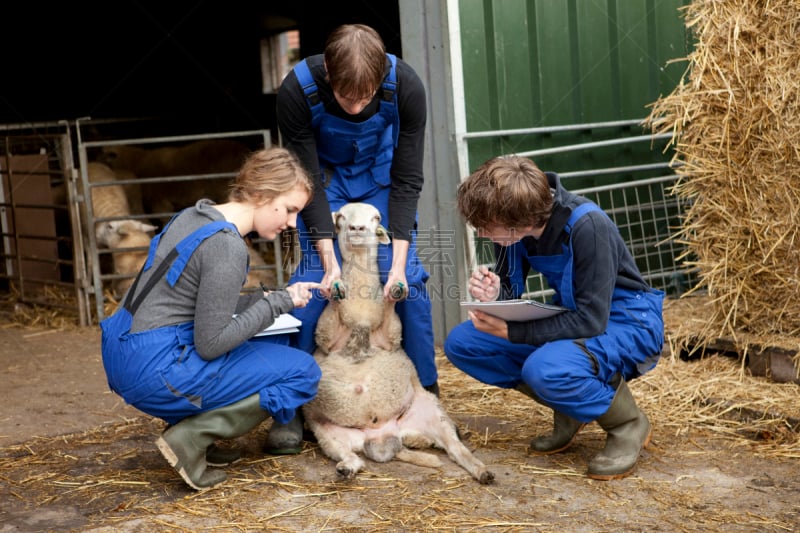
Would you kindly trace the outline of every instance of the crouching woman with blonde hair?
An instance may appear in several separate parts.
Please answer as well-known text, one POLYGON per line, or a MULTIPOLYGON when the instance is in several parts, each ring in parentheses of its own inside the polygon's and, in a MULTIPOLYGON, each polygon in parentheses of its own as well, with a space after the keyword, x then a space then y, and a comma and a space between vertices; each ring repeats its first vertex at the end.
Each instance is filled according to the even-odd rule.
POLYGON ((201 490, 218 485, 227 479, 224 470, 212 466, 223 466, 237 459, 239 453, 216 448, 215 440, 235 438, 249 432, 268 417, 284 423, 292 419, 299 408, 315 396, 321 372, 313 358, 304 351, 288 347, 288 339, 253 336, 270 325, 281 314, 306 305, 317 283, 297 283, 284 290, 240 294, 248 269, 248 249, 243 237, 252 232, 266 239, 273 239, 283 230, 295 227, 298 213, 307 203, 312 192, 312 183, 297 159, 283 148, 272 148, 255 151, 244 163, 234 181, 227 202, 220 204, 204 199, 176 214, 159 235, 152 240, 147 261, 115 314, 101 322, 103 361, 110 388, 135 408, 166 421, 170 425, 157 440, 158 449, 191 488, 201 490))

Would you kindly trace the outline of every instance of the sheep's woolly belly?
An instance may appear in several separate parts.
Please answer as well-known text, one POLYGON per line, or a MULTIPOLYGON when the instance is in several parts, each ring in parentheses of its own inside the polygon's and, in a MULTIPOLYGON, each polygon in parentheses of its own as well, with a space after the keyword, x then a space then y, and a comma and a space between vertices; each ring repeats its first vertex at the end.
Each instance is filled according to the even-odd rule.
POLYGON ((354 428, 379 428, 388 421, 393 420, 404 414, 409 407, 414 395, 413 382, 416 378, 415 370, 412 363, 403 352, 390 352, 375 349, 373 355, 358 363, 353 363, 351 359, 336 352, 317 359, 322 372, 317 395, 305 408, 306 416, 311 416, 320 421, 326 420, 336 425, 354 428))

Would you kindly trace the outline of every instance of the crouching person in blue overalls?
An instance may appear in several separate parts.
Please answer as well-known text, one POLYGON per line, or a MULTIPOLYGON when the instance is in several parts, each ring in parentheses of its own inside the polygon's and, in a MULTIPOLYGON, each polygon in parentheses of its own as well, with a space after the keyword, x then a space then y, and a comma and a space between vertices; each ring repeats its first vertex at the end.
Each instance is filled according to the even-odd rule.
MULTIPOLYGON (((421 383, 426 389, 438 395, 438 375, 436 370, 431 306, 426 287, 428 276, 417 255, 415 233, 418 201, 423 185, 424 135, 427 115, 425 90, 420 78, 406 62, 386 52, 380 36, 369 26, 354 24, 341 26, 328 37, 324 52, 302 60, 284 80, 277 95, 277 120, 284 144, 299 157, 315 181, 315 194, 298 221, 298 231, 303 258, 292 277, 293 281, 319 281, 323 287, 306 308, 296 310, 294 314, 306 325, 293 340, 293 345, 312 354, 315 350, 314 328, 329 298, 335 298, 341 263, 338 247, 334 245, 334 229, 331 214, 348 202, 364 202, 376 207, 392 238, 391 245, 379 245, 378 266, 386 300, 400 300, 395 307, 403 327, 402 346, 414 365, 421 383), (392 295, 390 287, 406 288, 392 295)), ((271 453, 295 453, 301 449, 303 420, 299 417, 286 426, 274 421, 264 449, 271 453)))
POLYGON ((543 173, 531 160, 521 157, 501 157, 487 161, 458 187, 457 204, 461 215, 484 237, 495 243, 496 264, 493 272, 482 266, 467 280, 470 295, 481 302, 516 298, 525 292, 525 281, 531 268, 541 273, 554 291, 553 302, 568 309, 553 316, 525 322, 505 321, 482 312, 470 312, 469 320, 452 329, 445 342, 444 350, 452 364, 480 381, 503 388, 515 388, 554 411, 553 433, 533 438, 529 450, 536 454, 552 454, 566 449, 583 425, 596 420, 608 435, 604 448, 588 463, 588 477, 605 481, 630 475, 652 434, 651 422, 635 403, 627 382, 656 367, 663 347, 662 292, 647 286, 615 224, 597 205, 564 189, 555 173, 543 173))
POLYGON ((191 488, 201 491, 226 481, 226 472, 218 468, 238 459, 239 452, 216 447, 215 440, 236 438, 250 431, 270 416, 281 423, 291 420, 299 408, 315 396, 321 372, 311 355, 288 346, 288 338, 252 337, 273 323, 277 316, 307 304, 317 283, 298 283, 283 290, 240 294, 248 269, 248 250, 243 236, 253 232, 266 239, 274 239, 282 230, 295 227, 298 212, 307 204, 313 185, 297 159, 283 148, 255 151, 244 163, 234 181, 227 203, 217 204, 205 199, 178 213, 152 242, 145 265, 123 300, 123 305, 110 317, 101 322, 103 362, 110 388, 135 407, 170 424, 157 441, 158 449, 191 488))

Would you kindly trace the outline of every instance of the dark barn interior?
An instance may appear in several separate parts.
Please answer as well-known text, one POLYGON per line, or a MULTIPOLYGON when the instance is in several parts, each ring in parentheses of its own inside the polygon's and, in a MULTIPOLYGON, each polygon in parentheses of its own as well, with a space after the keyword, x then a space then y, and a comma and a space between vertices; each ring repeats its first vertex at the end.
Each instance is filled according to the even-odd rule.
POLYGON ((122 132, 109 132, 109 136, 156 135, 263 129, 275 130, 275 94, 264 94, 260 58, 260 40, 288 30, 299 30, 301 57, 322 51, 327 34, 339 24, 360 22, 371 25, 383 36, 389 52, 401 55, 398 2, 296 0, 280 2, 246 2, 238 0, 173 1, 125 0, 106 4, 91 4, 87 2, 17 3, 4 18, 0 39, 3 52, 3 66, 0 85, 0 124, 19 124, 85 118, 101 122, 126 121, 122 132))
MULTIPOLYGON (((66 123, 72 131, 72 167, 79 167, 74 131, 85 141, 176 138, 180 136, 269 131, 274 145, 278 143, 275 90, 293 60, 322 52, 329 32, 343 23, 365 23, 376 29, 384 40, 388 51, 401 56, 399 10, 397 1, 379 2, 368 0, 304 0, 249 2, 238 0, 125 0, 102 4, 83 2, 18 2, 5 7, 0 29, 0 132, 0 187, 9 179, 22 179, 31 189, 26 168, 6 169, 4 160, 32 166, 46 160, 49 176, 36 174, 44 182, 39 189, 23 192, 17 184, 12 187, 17 201, 50 204, 54 189, 63 191, 66 161, 49 135, 66 123), (20 178, 7 178, 16 172, 20 178)), ((43 280, 73 283, 73 236, 63 193, 56 209, 48 208, 31 217, 24 209, 11 209, 5 219, 0 218, 0 233, 9 237, 18 228, 19 247, 0 244, 0 292, 8 291, 10 274, 34 278, 26 268, 11 263, 32 254, 37 268, 41 259, 45 262, 43 280), (37 244, 43 231, 45 239, 57 240, 58 252, 55 259, 54 243, 46 242, 47 251, 28 252, 22 233, 34 231, 37 244), (42 220, 52 221, 53 228, 43 226, 42 220)), ((9 189, 0 190, 0 204, 12 205, 9 189)), ((250 142, 252 150, 264 140, 260 135, 250 142)), ((22 300, 32 301, 23 292, 22 300)))

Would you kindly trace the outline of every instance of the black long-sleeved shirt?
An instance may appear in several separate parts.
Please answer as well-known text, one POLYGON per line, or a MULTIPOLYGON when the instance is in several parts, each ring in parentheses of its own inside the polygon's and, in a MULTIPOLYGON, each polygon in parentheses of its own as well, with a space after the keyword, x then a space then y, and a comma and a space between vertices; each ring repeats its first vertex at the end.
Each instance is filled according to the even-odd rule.
MULTIPOLYGON (((397 147, 394 152, 390 173, 391 177, 388 229, 394 238, 410 240, 414 228, 418 201, 424 181, 422 169, 424 152, 424 135, 427 115, 425 90, 420 78, 406 62, 398 58, 396 67, 398 108, 400 127, 397 147)), ((298 157, 312 177, 315 187, 313 198, 301 213, 303 220, 315 238, 333 237, 334 232, 330 208, 324 189, 320 170, 315 137, 311 122, 311 113, 304 93, 293 70, 283 81, 277 95, 277 118, 284 145, 298 157)), ((322 55, 307 57, 307 63, 318 90, 319 96, 327 112, 350 122, 363 122, 378 112, 383 93, 382 87, 359 115, 350 115, 344 112, 336 101, 331 87, 326 78, 322 55)), ((391 65, 387 59, 386 73, 391 65)))
MULTIPOLYGON (((548 172, 547 176, 554 195, 554 207, 550 218, 540 238, 524 237, 522 242, 529 256, 546 256, 562 254, 562 244, 572 239, 574 273, 573 278, 573 287, 576 310, 564 312, 547 318, 525 322, 508 322, 508 333, 510 342, 537 345, 559 339, 574 339, 595 337, 605 331, 610 317, 612 296, 616 287, 632 290, 649 290, 649 286, 643 278, 616 225, 601 212, 591 211, 576 222, 569 237, 564 228, 573 210, 579 205, 590 200, 569 192, 562 187, 556 174, 548 172)), ((520 297, 512 291, 509 274, 511 268, 521 268, 524 280, 530 271, 530 264, 524 259, 518 265, 508 265, 503 247, 495 245, 495 253, 498 260, 494 271, 500 276, 502 289, 499 298, 506 299, 520 297)))

